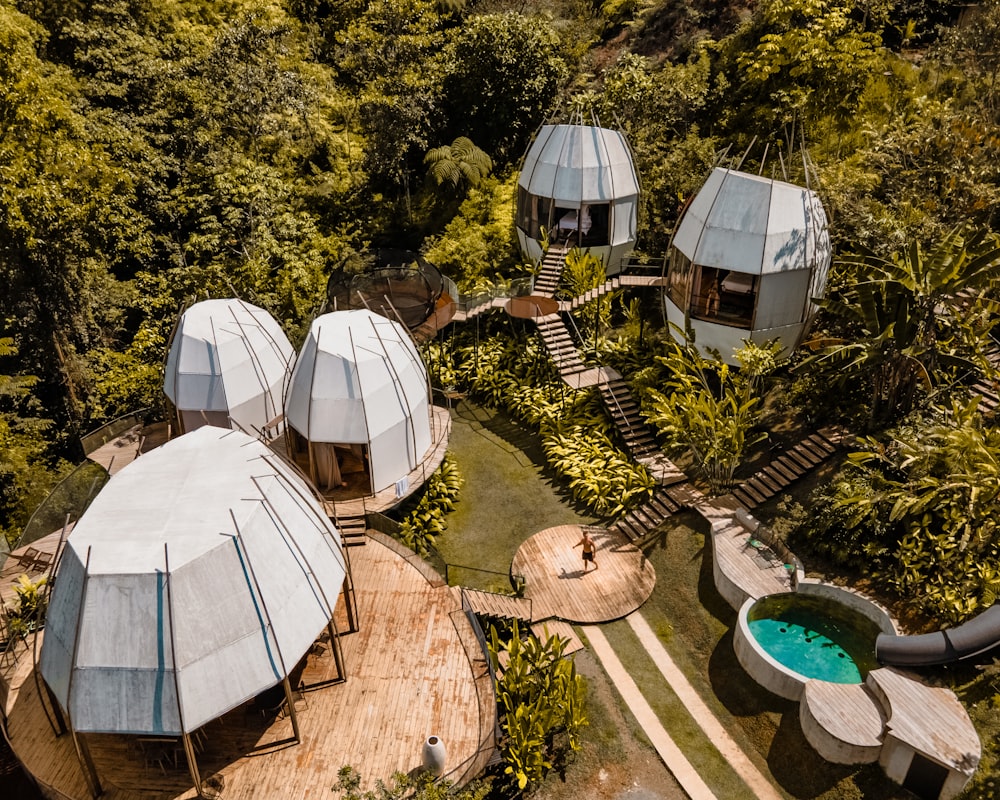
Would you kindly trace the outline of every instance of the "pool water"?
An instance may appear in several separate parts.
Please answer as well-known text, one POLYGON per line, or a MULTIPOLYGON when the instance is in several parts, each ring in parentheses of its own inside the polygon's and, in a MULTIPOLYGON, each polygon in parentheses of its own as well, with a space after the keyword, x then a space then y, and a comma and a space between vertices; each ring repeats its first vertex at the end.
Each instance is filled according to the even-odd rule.
POLYGON ((875 667, 874 644, 879 629, 876 624, 863 615, 835 601, 820 597, 790 594, 765 597, 752 607, 748 616, 748 629, 760 645, 771 657, 802 676, 837 683, 861 683, 869 670, 875 667))

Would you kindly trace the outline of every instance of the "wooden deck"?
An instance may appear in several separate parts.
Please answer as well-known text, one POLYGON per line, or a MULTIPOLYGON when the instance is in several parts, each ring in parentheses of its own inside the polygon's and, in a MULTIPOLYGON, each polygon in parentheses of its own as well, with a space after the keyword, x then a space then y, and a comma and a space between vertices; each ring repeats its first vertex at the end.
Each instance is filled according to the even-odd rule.
POLYGON ((869 748, 875 751, 872 761, 877 760, 877 754, 881 746, 885 728, 886 716, 876 699, 864 684, 846 684, 817 680, 807 681, 801 703, 807 705, 812 718, 832 737, 854 748, 869 748))
POLYGON ((754 546, 754 538, 741 524, 730 519, 728 524, 714 522, 712 536, 713 569, 722 574, 737 591, 736 595, 719 582, 720 576, 716 573, 716 585, 722 595, 737 609, 747 597, 758 598, 769 594, 793 591, 793 571, 786 568, 783 561, 762 545, 754 546))
MULTIPOLYGON (((16 596, 14 585, 20 575, 25 574, 35 582, 45 575, 49 574, 49 567, 43 567, 38 564, 32 566, 26 563, 21 563, 20 557, 27 551, 32 548, 43 554, 48 559, 54 559, 63 531, 56 531, 27 545, 18 548, 10 553, 0 570, 0 604, 13 604, 16 596)), ((67 532, 72 529, 72 523, 67 532)))
POLYGON ((373 494, 366 493, 368 488, 367 477, 364 477, 364 490, 354 474, 348 472, 342 473, 347 487, 324 493, 324 505, 331 518, 363 516, 367 512, 383 512, 398 505, 424 485, 432 473, 438 469, 445 457, 451 430, 451 416, 447 409, 431 405, 432 420, 431 425, 432 443, 424 458, 406 477, 406 489, 400 493, 394 485, 373 494))
MULTIPOLYGON (((447 777, 462 783, 481 771, 492 752, 496 713, 492 685, 472 629, 449 587, 432 585, 411 564, 374 540, 367 547, 354 549, 351 554, 361 630, 341 637, 348 681, 307 690, 301 703, 296 703, 302 743, 290 742, 291 720, 265 718, 252 706, 239 707, 205 727, 205 747, 198 759, 202 777, 222 776, 225 800, 294 799, 327 796, 342 764, 357 766, 368 786, 398 770, 406 773, 420 766, 422 744, 429 734, 439 735, 448 747, 447 777)), ((46 721, 29 667, 12 697, 9 725, 12 748, 28 770, 44 785, 73 800, 90 798, 70 736, 55 737, 46 721)), ((132 737, 88 734, 88 741, 108 800, 172 800, 196 796, 183 759, 174 764, 172 756, 151 763, 132 737)), ((309 654, 299 678, 308 687, 333 677, 335 665, 328 646, 309 654)))
POLYGON ((981 755, 981 743, 967 712, 962 704, 950 689, 925 685, 896 668, 886 667, 871 671, 865 681, 887 709, 887 730, 891 735, 914 749, 966 775, 973 773, 981 755))
POLYGON ((165 443, 170 437, 170 426, 165 421, 146 426, 137 425, 129 429, 113 440, 91 452, 87 457, 105 468, 110 475, 114 475, 141 455, 165 443))
POLYGON ((600 569, 584 574, 581 549, 573 547, 582 537, 582 527, 575 525, 565 525, 546 529, 534 535, 522 544, 514 556, 512 571, 525 577, 525 596, 531 599, 533 621, 539 621, 554 617, 579 624, 592 624, 619 619, 639 608, 649 597, 655 584, 655 571, 640 549, 630 543, 623 534, 607 531, 590 533, 597 547, 596 561, 600 569))

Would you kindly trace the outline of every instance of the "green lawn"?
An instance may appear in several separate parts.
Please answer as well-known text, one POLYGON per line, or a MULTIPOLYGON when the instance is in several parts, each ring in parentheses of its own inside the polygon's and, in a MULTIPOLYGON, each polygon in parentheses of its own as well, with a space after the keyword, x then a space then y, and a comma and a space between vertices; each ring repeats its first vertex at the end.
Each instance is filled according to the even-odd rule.
POLYGON ((544 471, 544 461, 536 436, 510 422, 507 418, 462 401, 453 410, 453 424, 449 450, 457 461, 464 483, 455 511, 447 516, 447 531, 434 545, 449 565, 449 582, 484 589, 509 588, 510 566, 518 546, 536 532, 557 525, 593 522, 593 517, 582 516, 565 503, 544 471), (462 569, 453 565, 469 565, 489 572, 462 569))
MULTIPOLYGON (((710 560, 704 559, 705 523, 694 513, 674 517, 643 547, 657 574, 656 587, 641 611, 682 671, 736 741, 764 772, 770 771, 787 797, 829 800, 905 797, 901 790, 885 778, 878 766, 850 767, 831 764, 820 758, 803 738, 798 720, 798 705, 767 693, 745 674, 734 656, 731 631, 737 615, 714 589, 710 560)), ((518 546, 535 532, 554 525, 593 522, 570 507, 547 476, 536 437, 499 416, 464 401, 454 411, 450 449, 466 479, 455 511, 448 516, 448 531, 437 540, 437 549, 450 565, 470 565, 490 572, 449 567, 450 582, 486 589, 507 587, 510 564, 518 546)), ((748 790, 670 692, 647 697, 671 735, 721 799, 744 797, 748 790)), ((648 655, 640 648, 626 623, 603 626, 620 659, 642 688, 645 676, 663 682, 648 655)), ((603 739, 610 734, 598 723, 588 734, 603 739)))

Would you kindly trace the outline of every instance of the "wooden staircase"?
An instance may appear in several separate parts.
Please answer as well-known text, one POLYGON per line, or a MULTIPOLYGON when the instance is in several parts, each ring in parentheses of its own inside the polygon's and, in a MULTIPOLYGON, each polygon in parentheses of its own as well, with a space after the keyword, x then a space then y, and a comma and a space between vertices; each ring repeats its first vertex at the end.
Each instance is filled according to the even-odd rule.
MULTIPOLYGON (((1000 404, 1000 389, 996 382, 990 380, 980 374, 969 387, 971 391, 980 396, 979 410, 985 414, 994 414, 1000 404)), ((995 343, 986 352, 987 359, 994 368, 1000 368, 1000 345, 995 343)))
POLYGON ((566 248, 551 245, 541 262, 539 272, 534 281, 532 292, 536 295, 548 297, 552 297, 558 287, 565 264, 566 248))
POLYGON ((636 459, 653 455, 659 451, 655 436, 641 416, 638 405, 624 379, 618 378, 602 383, 599 387, 602 398, 628 452, 636 459))
POLYGON ((793 447, 773 458, 769 464, 734 489, 732 493, 733 497, 749 510, 762 504, 794 482, 835 453, 842 442, 851 436, 843 429, 833 425, 822 429, 804 439, 793 447))
POLYGON ((557 314, 536 318, 537 329, 542 340, 560 375, 564 379, 584 372, 588 369, 580 359, 577 347, 561 317, 557 314))
POLYGON ((520 598, 502 594, 462 587, 461 592, 468 605, 477 616, 510 621, 515 620, 530 623, 532 619, 532 600, 525 598, 520 598))
POLYGON ((346 547, 353 546, 362 546, 366 544, 367 521, 364 514, 358 515, 338 515, 334 517, 334 522, 341 535, 342 545, 346 547))
POLYGON ((665 487, 658 487, 649 501, 631 511, 623 518, 610 525, 608 529, 625 535, 630 541, 635 542, 643 539, 656 529, 669 517, 683 508, 669 495, 665 487))

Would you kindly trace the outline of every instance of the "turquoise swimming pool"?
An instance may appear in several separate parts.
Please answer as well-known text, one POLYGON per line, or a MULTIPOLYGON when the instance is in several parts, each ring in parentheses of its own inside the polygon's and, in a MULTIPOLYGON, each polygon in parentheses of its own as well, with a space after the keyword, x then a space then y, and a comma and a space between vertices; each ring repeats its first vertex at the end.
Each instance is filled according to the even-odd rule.
POLYGON ((839 683, 860 683, 877 664, 874 649, 875 638, 881 629, 872 620, 835 600, 825 597, 791 593, 766 596, 752 606, 747 615, 748 630, 762 649, 787 668, 805 677, 839 683))

